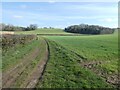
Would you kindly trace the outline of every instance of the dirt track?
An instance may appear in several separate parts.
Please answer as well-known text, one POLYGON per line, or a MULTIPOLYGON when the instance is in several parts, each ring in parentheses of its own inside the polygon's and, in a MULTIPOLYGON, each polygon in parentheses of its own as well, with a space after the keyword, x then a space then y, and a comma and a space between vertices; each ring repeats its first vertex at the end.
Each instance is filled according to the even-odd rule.
POLYGON ((44 69, 45 69, 45 64, 46 66, 47 62, 49 56, 48 47, 46 42, 44 42, 45 44, 45 52, 44 52, 42 57, 40 58, 41 60, 39 62, 36 67, 31 74, 26 80, 22 86, 21 84, 21 88, 23 87, 26 88, 24 87, 29 88, 34 88, 38 82, 41 77, 42 77, 44 69))
MULTIPOLYGON (((2 87, 5 88, 11 88, 11 84, 12 86, 15 82, 16 84, 16 81, 21 75, 24 71, 26 67, 30 65, 33 60, 35 60, 36 57, 40 54, 41 54, 40 49, 42 48, 35 48, 37 49, 33 50, 34 51, 30 53, 22 59, 25 59, 23 60, 22 61, 22 62, 18 64, 11 69, 3 73, 2 82, 2 87)), ((40 59, 39 63, 36 65, 32 72, 26 79, 21 86, 22 86, 21 88, 25 87, 26 89, 26 87, 29 88, 34 88, 38 81, 41 76, 45 66, 48 59, 48 48, 47 44, 45 40, 42 40, 44 45, 45 45, 45 50, 41 58, 40 59)))
POLYGON ((8 73, 3 74, 3 78, 2 76, 3 80, 3 89, 5 87, 6 88, 10 87, 11 84, 14 83, 16 78, 24 71, 25 67, 27 67, 30 63, 33 59, 34 61, 34 58, 38 55, 39 51, 39 49, 35 49, 34 51, 24 58, 25 60, 14 68, 13 70, 8 73))

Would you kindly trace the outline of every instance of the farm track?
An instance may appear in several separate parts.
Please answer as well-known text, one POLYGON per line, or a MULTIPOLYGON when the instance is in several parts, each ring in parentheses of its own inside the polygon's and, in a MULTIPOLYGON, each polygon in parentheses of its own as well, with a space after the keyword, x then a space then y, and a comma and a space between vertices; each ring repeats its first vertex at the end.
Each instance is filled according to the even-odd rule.
POLYGON ((43 35, 48 36, 80 36, 80 34, 36 34, 38 35, 45 36, 43 35))
POLYGON ((43 47, 40 47, 38 49, 38 47, 32 52, 25 56, 20 64, 18 64, 13 68, 3 73, 2 82, 3 83, 2 86, 4 88, 12 88, 13 86, 15 87, 17 86, 14 86, 19 78, 21 78, 21 77, 25 72, 25 70, 30 69, 27 67, 31 67, 30 66, 35 59, 35 57, 36 59, 41 52, 42 56, 41 56, 39 61, 35 67, 31 70, 29 74, 25 79, 25 80, 22 81, 22 85, 19 87, 24 88, 22 87, 27 88, 34 88, 40 79, 42 79, 43 74, 48 60, 49 56, 48 44, 46 40, 45 39, 41 39, 42 44, 41 45, 43 46, 43 44, 45 49, 44 52, 41 50, 39 50, 43 47))
POLYGON ((35 35, 42 36, 87 36, 89 35, 77 34, 37 34, 35 35))
POLYGON ((25 57, 22 59, 24 59, 23 62, 22 62, 15 67, 14 69, 7 73, 3 73, 3 78, 2 76, 3 80, 2 79, 3 83, 3 88, 7 88, 11 86, 10 85, 13 83, 15 83, 16 78, 20 75, 21 75, 25 68, 30 64, 33 59, 34 61, 34 57, 35 59, 39 53, 40 50, 37 48, 36 49, 25 57))
POLYGON ((23 87, 26 88, 35 88, 35 87, 39 80, 39 83, 42 78, 44 71, 46 67, 47 62, 49 58, 49 50, 48 52, 49 48, 48 50, 48 45, 46 40, 44 40, 45 48, 45 52, 44 52, 42 57, 41 57, 39 62, 35 68, 29 76, 21 86, 22 89, 23 87))

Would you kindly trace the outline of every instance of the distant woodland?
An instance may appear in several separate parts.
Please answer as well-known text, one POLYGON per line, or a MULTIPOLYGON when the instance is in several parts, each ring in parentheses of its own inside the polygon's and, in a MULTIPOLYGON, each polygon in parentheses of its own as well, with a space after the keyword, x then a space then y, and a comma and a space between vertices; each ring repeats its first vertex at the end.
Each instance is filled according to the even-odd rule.
POLYGON ((104 27, 96 25, 95 25, 82 24, 78 25, 73 25, 68 27, 63 30, 66 32, 74 33, 85 34, 110 34, 114 33, 115 29, 106 27, 104 27))

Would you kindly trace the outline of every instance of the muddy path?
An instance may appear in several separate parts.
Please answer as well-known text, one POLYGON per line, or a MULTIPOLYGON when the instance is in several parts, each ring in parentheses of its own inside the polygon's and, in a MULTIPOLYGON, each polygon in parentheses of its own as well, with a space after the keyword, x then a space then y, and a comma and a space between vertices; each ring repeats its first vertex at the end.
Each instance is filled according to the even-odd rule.
POLYGON ((49 58, 49 52, 48 45, 46 41, 47 40, 44 40, 45 50, 41 58, 39 59, 41 59, 35 68, 29 76, 21 86, 21 88, 35 88, 36 85, 39 81, 40 83, 40 80, 42 77, 44 73, 45 68, 47 64, 47 62, 49 58))
POLYGON ((12 69, 8 71, 3 73, 2 76, 3 76, 2 79, 2 87, 5 88, 9 88, 11 84, 15 83, 16 78, 20 75, 21 75, 24 70, 31 62, 33 60, 36 58, 40 51, 40 48, 35 48, 37 49, 33 50, 34 51, 30 53, 22 59, 25 59, 21 61, 24 61, 22 62, 17 65, 12 69))
POLYGON ((30 73, 29 71, 27 78, 26 76, 24 81, 23 79, 21 86, 20 84, 20 88, 35 88, 36 84, 41 81, 39 80, 43 78, 42 77, 44 73, 47 63, 49 59, 49 47, 47 41, 45 39, 41 38, 41 42, 40 46, 36 48, 22 59, 20 63, 19 63, 15 66, 12 68, 11 68, 2 74, 3 75, 2 80, 2 88, 12 88, 14 84, 15 86, 16 82, 18 82, 17 80, 22 77, 24 72, 26 72, 27 69, 38 56, 40 57, 40 59, 36 66, 33 68, 32 69, 30 73))

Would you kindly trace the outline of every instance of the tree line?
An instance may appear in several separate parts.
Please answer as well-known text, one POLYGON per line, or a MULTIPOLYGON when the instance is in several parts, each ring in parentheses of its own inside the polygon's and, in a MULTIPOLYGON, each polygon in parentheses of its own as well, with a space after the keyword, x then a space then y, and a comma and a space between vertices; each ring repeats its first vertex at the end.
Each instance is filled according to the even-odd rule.
POLYGON ((69 26, 63 30, 66 32, 74 33, 87 34, 110 34, 114 33, 115 29, 101 26, 95 25, 82 24, 78 25, 75 25, 69 26))
POLYGON ((0 26, 0 30, 5 31, 28 31, 37 29, 37 24, 30 24, 29 26, 25 27, 15 26, 11 24, 7 24, 1 23, 0 26))

